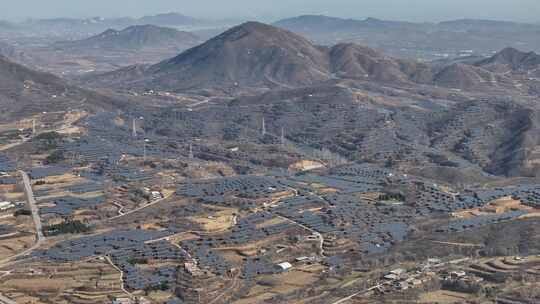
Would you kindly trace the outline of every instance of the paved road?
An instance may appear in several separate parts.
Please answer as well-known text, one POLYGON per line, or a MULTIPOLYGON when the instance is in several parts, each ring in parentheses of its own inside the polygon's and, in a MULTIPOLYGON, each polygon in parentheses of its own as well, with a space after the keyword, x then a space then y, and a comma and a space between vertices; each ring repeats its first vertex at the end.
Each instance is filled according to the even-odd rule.
POLYGON ((125 286, 124 285, 124 275, 123 271, 114 264, 111 260, 109 256, 105 256, 106 261, 114 268, 118 271, 120 272, 120 276, 121 290, 125 293, 132 299, 134 299, 133 294, 126 290, 125 286))
POLYGON ((147 204, 143 206, 132 210, 128 212, 126 212, 110 218, 105 221, 107 221, 116 220, 120 218, 124 217, 142 210, 162 202, 171 197, 174 192, 173 193, 162 198, 147 204))
POLYGON ((386 284, 378 284, 367 289, 360 291, 349 296, 343 298, 339 300, 332 303, 330 304, 339 304, 344 303, 361 294, 363 294, 371 291, 377 288, 381 287, 386 284))
POLYGON ((31 211, 35 227, 37 236, 36 241, 33 245, 24 251, 13 256, 0 260, 0 266, 5 266, 9 263, 20 257, 26 256, 36 249, 40 247, 41 245, 46 239, 43 233, 41 220, 39 214, 39 212, 31 186, 30 179, 27 173, 22 170, 18 172, 21 174, 25 188, 26 197, 31 211))
POLYGON ((36 203, 32 188, 31 187, 30 179, 27 173, 21 170, 20 169, 20 173, 23 179, 23 182, 25 187, 25 191, 27 199, 32 215, 36 230, 37 236, 37 242, 40 243, 44 241, 45 237, 43 233, 41 220, 39 214, 39 210, 36 203))

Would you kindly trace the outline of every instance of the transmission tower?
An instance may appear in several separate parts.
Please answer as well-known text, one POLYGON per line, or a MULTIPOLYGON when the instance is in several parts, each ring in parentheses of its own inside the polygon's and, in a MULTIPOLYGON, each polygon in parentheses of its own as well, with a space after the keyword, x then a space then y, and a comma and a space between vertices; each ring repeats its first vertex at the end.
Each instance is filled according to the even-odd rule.
POLYGON ((193 146, 190 142, 189 149, 189 158, 192 159, 194 158, 193 150, 193 146))
POLYGON ((137 133, 136 120, 137 119, 133 118, 132 123, 132 134, 133 138, 136 138, 137 137, 137 133))

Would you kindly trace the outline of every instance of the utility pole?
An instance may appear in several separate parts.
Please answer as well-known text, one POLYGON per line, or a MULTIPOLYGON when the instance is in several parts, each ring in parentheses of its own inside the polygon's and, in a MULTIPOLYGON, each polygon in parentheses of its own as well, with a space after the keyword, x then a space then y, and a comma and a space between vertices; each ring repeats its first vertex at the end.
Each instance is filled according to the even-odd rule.
POLYGON ((286 145, 285 144, 285 130, 283 126, 281 129, 281 134, 280 141, 282 146, 286 145))
POLYGON ((265 136, 266 134, 266 130, 265 119, 263 116, 262 121, 262 135, 265 136))
POLYGON ((135 138, 137 137, 136 120, 135 117, 134 119, 133 117, 132 124, 132 137, 135 138))
POLYGON ((35 135, 36 133, 36 122, 34 118, 32 121, 32 135, 36 136, 35 135))
POLYGON ((189 158, 192 159, 194 158, 193 150, 193 146, 192 143, 190 143, 189 148, 189 158))
POLYGON ((143 162, 146 163, 147 153, 146 149, 146 145, 149 140, 145 138, 143 142, 143 162))

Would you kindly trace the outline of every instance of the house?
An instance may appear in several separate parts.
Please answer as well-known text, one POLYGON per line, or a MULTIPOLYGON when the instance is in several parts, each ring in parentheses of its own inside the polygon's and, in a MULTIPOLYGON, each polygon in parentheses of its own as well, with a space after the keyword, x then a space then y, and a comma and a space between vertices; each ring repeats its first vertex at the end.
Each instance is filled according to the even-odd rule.
POLYGON ((302 256, 300 257, 295 258, 295 261, 298 262, 307 262, 314 261, 315 259, 315 257, 302 256))
POLYGON ((466 275, 465 271, 455 271, 450 273, 450 277, 453 279, 465 277, 466 275))
POLYGON ((277 264, 277 267, 282 271, 286 271, 292 268, 292 264, 291 264, 288 262, 285 262, 277 264))
POLYGON ((151 302, 147 299, 143 297, 142 297, 138 299, 138 304, 151 304, 151 302))
POLYGON ((158 200, 164 197, 163 196, 161 193, 162 192, 157 191, 151 191, 152 200, 158 200))
POLYGON ((7 202, 0 202, 0 211, 5 211, 15 207, 15 205, 13 203, 9 202, 5 201, 7 202))
POLYGON ((394 281, 392 280, 398 280, 400 277, 398 275, 394 274, 388 274, 384 276, 384 279, 390 280, 394 281))
POLYGON ((132 300, 129 298, 115 298, 117 299, 113 300, 112 304, 134 304, 133 300, 132 300))
POLYGON ((391 271, 390 270, 390 274, 394 274, 398 276, 400 276, 406 273, 406 270, 402 268, 398 268, 396 269, 395 269, 391 271))

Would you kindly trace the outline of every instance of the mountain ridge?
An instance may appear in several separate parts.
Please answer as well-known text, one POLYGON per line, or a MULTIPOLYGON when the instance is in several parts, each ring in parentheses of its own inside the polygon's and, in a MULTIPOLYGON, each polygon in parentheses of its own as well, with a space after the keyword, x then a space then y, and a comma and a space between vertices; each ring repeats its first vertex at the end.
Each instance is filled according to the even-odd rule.
MULTIPOLYGON (((206 87, 223 88, 249 87, 256 88, 272 88, 276 87, 291 88, 311 85, 341 78, 357 79, 381 82, 436 85, 453 89, 470 89, 480 87, 512 85, 510 80, 483 67, 463 63, 438 66, 411 60, 390 57, 372 48, 352 43, 342 43, 329 47, 317 46, 307 39, 290 31, 258 22, 247 22, 230 29, 200 45, 181 53, 177 56, 148 67, 131 68, 119 70, 119 79, 125 79, 126 83, 159 89, 179 91, 206 87), (125 72, 131 69, 138 71, 133 76, 125 72)), ((113 72, 106 74, 107 78, 116 78, 113 72)))
POLYGON ((117 49, 136 50, 148 48, 158 48, 162 47, 167 48, 185 49, 194 45, 200 40, 197 36, 188 32, 180 31, 170 28, 156 26, 147 24, 149 25, 136 25, 120 30, 109 29, 97 35, 81 40, 58 42, 53 45, 57 48, 68 49, 85 49, 89 48, 106 49, 117 49))

